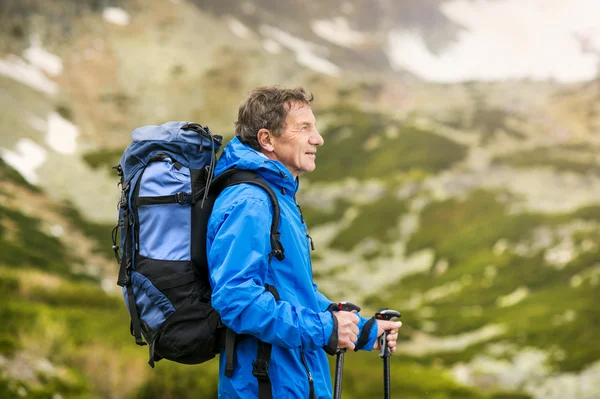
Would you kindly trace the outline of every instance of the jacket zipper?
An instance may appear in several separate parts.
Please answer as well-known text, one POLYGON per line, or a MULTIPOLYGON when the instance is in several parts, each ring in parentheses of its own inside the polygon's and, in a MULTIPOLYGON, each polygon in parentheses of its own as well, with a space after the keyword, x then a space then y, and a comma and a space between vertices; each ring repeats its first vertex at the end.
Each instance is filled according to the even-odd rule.
MULTIPOLYGON (((307 373, 310 391, 309 399, 316 399, 314 388, 314 383, 312 375, 307 365, 304 353, 301 349, 300 351, 302 363, 307 373)), ((308 235, 308 230, 302 214, 301 208, 296 199, 296 197, 294 194, 294 201, 297 207, 303 224, 306 230, 305 233, 310 242, 310 246, 313 251, 314 247, 313 241, 309 234, 308 235)), ((308 256, 310 262, 310 250, 308 256)))
POLYGON ((306 370, 308 378, 309 383, 310 393, 309 398, 311 399, 315 399, 314 382, 311 374, 306 362, 305 356, 303 351, 301 349, 300 351, 302 364, 306 370))
MULTIPOLYGON (((304 220, 301 208, 298 202, 297 201, 296 197, 294 194, 294 199, 295 205, 296 205, 299 212, 301 218, 301 222, 302 222, 306 230, 305 233, 309 241, 311 250, 314 251, 315 249, 314 243, 311 236, 308 233, 308 229, 304 220)), ((310 250, 309 252, 309 259, 310 257, 310 250)))

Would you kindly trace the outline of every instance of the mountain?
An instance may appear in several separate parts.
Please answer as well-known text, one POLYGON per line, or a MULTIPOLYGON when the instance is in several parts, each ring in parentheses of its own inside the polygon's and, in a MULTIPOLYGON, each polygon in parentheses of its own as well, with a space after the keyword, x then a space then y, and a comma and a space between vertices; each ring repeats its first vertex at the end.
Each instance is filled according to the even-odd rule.
MULTIPOLYGON (((469 15, 495 9, 500 20, 513 5, 511 0, 472 1, 381 1, 279 2, 95 0, 54 2, 5 0, 0 5, 0 176, 0 315, 0 396, 44 398, 159 398, 216 396, 216 363, 188 367, 160 362, 154 372, 146 364, 146 349, 136 347, 127 330, 128 318, 115 283, 117 267, 110 247, 118 197, 117 178, 113 170, 135 127, 172 120, 195 120, 230 139, 238 103, 249 89, 262 84, 303 85, 315 94, 314 110, 326 145, 318 150, 316 171, 301 178, 299 201, 317 249, 312 253, 315 281, 331 299, 360 303, 366 316, 385 306, 403 312, 402 342, 392 362, 392 392, 407 398, 599 398, 600 357, 598 309, 600 210, 600 108, 600 79, 586 77, 588 62, 598 62, 591 30, 587 51, 572 60, 583 66, 578 79, 476 79, 424 80, 420 75, 429 71, 416 55, 426 50, 432 69, 466 50, 480 28, 469 15), (398 48, 414 49, 414 41, 397 41, 408 31, 423 45, 409 57, 398 59, 398 48)), ((343 397, 367 398, 381 395, 381 360, 373 353, 347 355, 343 397)), ((582 1, 571 5, 584 33, 591 4, 582 1)), ((514 24, 537 26, 529 0, 514 24)), ((556 3, 549 2, 543 16, 559 15, 556 3)), ((500 39, 489 44, 499 53, 500 39)))

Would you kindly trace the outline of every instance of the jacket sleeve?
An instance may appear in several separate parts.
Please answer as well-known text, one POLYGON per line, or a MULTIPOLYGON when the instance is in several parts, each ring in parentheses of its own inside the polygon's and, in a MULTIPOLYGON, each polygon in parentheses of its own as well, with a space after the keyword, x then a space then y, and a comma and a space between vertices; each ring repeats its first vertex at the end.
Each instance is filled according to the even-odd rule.
POLYGON ((250 334, 265 342, 291 348, 303 347, 307 349, 321 348, 327 344, 333 327, 332 315, 329 311, 317 312, 305 307, 295 307, 283 300, 276 301, 272 294, 266 291, 264 286, 268 270, 268 255, 271 251, 270 238, 271 213, 266 211, 270 205, 267 199, 244 196, 231 204, 214 227, 209 226, 209 234, 207 238, 207 253, 211 284, 213 289, 212 298, 212 305, 220 315, 224 324, 239 334, 250 334))
MULTIPOLYGON (((377 323, 375 322, 372 326, 369 332, 369 338, 365 346, 361 350, 371 351, 373 347, 377 338, 377 323)), ((330 300, 324 295, 318 291, 317 285, 313 283, 313 287, 319 301, 321 310, 328 310, 329 306, 335 303, 330 300)), ((359 321, 358 325, 359 331, 359 337, 362 332, 363 328, 369 319, 363 318, 359 313, 359 321)), ((332 328, 327 331, 329 332, 328 336, 332 333, 332 328)), ((355 344, 358 342, 356 340, 355 344)))
POLYGON ((317 285, 313 283, 313 288, 316 296, 319 303, 319 309, 322 311, 328 310, 331 305, 335 303, 327 298, 327 297, 320 292, 319 293, 317 285))

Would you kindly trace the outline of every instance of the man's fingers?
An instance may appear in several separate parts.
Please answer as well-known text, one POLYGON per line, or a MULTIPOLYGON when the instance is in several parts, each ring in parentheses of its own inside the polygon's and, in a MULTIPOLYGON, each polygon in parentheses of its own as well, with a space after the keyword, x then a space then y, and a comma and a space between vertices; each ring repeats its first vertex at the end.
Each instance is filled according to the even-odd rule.
POLYGON ((338 347, 347 349, 352 351, 355 347, 354 343, 358 340, 359 331, 358 324, 360 319, 356 313, 344 311, 341 311, 333 313, 338 322, 338 347))
POLYGON ((380 326, 385 330, 395 330, 399 329, 402 325, 402 322, 398 321, 391 321, 383 320, 380 322, 380 326))
POLYGON ((342 339, 344 340, 340 340, 338 344, 339 348, 344 348, 349 350, 353 350, 355 347, 354 342, 349 339, 342 339))

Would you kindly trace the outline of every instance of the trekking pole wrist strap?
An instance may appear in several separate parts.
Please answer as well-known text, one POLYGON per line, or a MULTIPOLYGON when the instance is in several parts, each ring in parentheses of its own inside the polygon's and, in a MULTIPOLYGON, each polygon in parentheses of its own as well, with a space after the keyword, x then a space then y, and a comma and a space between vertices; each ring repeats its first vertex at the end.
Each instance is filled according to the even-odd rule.
POLYGON ((354 351, 357 351, 365 347, 369 340, 371 330, 376 321, 375 317, 373 317, 367 321, 363 327, 360 334, 356 345, 355 346, 354 351))
POLYGON ((324 348, 326 353, 332 356, 336 354, 338 350, 338 323, 337 319, 333 313, 331 306, 327 309, 331 314, 333 322, 333 328, 327 344, 324 348))

